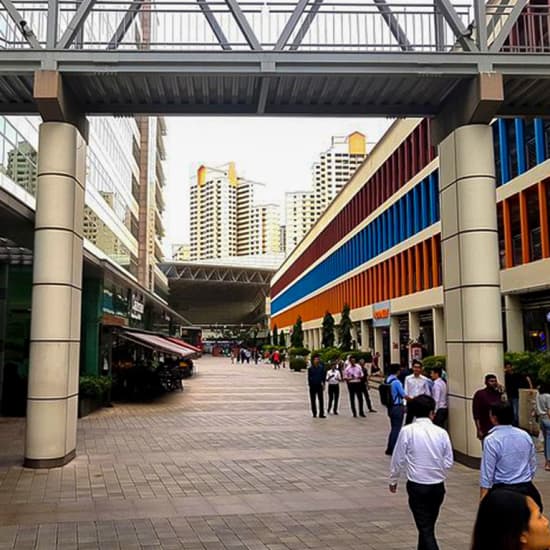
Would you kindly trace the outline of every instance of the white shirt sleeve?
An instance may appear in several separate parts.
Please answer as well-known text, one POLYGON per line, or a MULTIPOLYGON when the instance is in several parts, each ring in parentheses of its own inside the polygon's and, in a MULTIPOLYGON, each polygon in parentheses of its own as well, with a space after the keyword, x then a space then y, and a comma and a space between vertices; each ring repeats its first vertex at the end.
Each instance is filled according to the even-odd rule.
POLYGON ((399 434, 392 456, 390 468, 390 484, 393 485, 397 484, 400 476, 406 468, 406 456, 408 444, 408 430, 402 429, 399 434))
POLYGON ((405 382, 404 387, 405 395, 409 396, 411 394, 410 381, 410 375, 405 378, 405 382))
POLYGON ((453 454, 452 445, 448 434, 445 432, 444 446, 443 459, 443 466, 445 470, 449 471, 453 465, 454 461, 453 454))
POLYGON ((432 392, 432 396, 435 402, 436 412, 439 407, 439 405, 441 397, 441 389, 440 384, 437 383, 437 380, 433 385, 432 392))

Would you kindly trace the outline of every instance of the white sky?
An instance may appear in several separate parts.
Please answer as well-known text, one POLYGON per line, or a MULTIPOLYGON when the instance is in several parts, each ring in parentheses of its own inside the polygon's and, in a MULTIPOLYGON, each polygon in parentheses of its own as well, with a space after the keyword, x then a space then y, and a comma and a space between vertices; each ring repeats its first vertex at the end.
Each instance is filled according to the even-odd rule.
POLYGON ((389 119, 357 118, 277 118, 180 117, 167 119, 167 150, 166 227, 165 252, 170 256, 172 243, 189 242, 189 188, 190 178, 201 164, 217 165, 232 161, 236 162, 238 174, 266 184, 257 202, 274 202, 280 204, 284 213, 284 192, 296 190, 306 190, 311 188, 311 167, 322 151, 329 149, 332 135, 346 135, 355 130, 363 132, 367 137, 367 142, 377 142, 391 123, 389 119))

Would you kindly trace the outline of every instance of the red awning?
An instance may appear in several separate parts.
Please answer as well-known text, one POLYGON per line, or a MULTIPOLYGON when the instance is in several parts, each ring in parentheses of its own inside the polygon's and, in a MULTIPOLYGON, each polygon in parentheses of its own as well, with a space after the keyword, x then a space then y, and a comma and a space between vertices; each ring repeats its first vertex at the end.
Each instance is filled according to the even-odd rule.
POLYGON ((122 331, 120 334, 122 337, 140 344, 144 346, 164 352, 173 354, 182 357, 190 356, 195 353, 187 348, 160 336, 145 333, 130 331, 122 331))
POLYGON ((186 348, 194 352, 195 353, 202 353, 201 349, 186 342, 178 338, 172 337, 165 337, 169 340, 176 344, 186 348))

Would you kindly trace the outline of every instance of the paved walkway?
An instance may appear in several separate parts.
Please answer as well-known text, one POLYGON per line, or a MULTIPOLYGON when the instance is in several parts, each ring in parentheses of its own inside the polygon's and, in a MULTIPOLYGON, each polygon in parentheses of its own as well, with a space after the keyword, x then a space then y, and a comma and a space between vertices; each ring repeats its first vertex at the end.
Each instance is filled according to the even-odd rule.
MULTIPOLYGON (((121 405, 95 413, 79 422, 78 457, 66 467, 44 472, 21 468, 23 421, 0 418, 0 549, 93 549, 284 550, 384 550, 416 548, 415 532, 403 489, 396 495, 389 495, 386 479, 389 460, 384 454, 388 420, 382 412, 354 420, 350 414, 345 396, 340 416, 314 420, 308 412, 304 375, 265 366, 232 366, 228 360, 207 358, 199 362, 199 375, 186 383, 184 393, 171 394, 153 404, 121 405)), ((442 550, 467 549, 477 501, 477 472, 456 465, 451 476, 438 532, 442 550)), ((538 481, 540 491, 550 499, 550 476, 541 470, 538 481)))

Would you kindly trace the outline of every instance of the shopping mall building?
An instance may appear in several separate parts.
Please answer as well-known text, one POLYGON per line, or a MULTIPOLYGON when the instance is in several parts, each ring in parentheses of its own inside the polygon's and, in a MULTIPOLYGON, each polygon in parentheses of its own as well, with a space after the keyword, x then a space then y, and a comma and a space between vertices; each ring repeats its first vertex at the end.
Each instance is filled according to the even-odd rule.
MULTIPOLYGON (((312 349, 321 347, 321 325, 325 312, 333 313, 337 322, 345 303, 349 304, 355 328, 353 336, 359 348, 380 351, 384 364, 406 361, 409 341, 419 341, 424 347, 424 355, 445 354, 445 330, 440 211, 440 203, 451 206, 442 214, 450 221, 468 213, 457 213, 456 200, 440 201, 439 164, 436 149, 431 145, 429 121, 420 119, 397 120, 303 240, 290 255, 272 280, 271 297, 271 324, 288 331, 301 315, 306 345, 312 349)), ((500 119, 493 122, 492 127, 497 186, 496 191, 503 333, 506 351, 546 350, 550 331, 550 248, 548 211, 550 207, 550 119, 500 119)), ((451 265, 460 255, 449 249, 446 275, 459 281, 465 276, 465 265, 451 265)), ((470 258, 469 270, 484 269, 483 249, 477 249, 477 257, 470 258)), ((448 242, 448 246, 461 246, 467 234, 448 242)), ((460 303, 448 304, 447 311, 459 313, 460 303)), ((469 328, 475 328, 476 318, 471 318, 469 328)), ((465 192, 476 193, 475 185, 465 192)), ((480 309, 492 305, 479 303, 480 309)))

